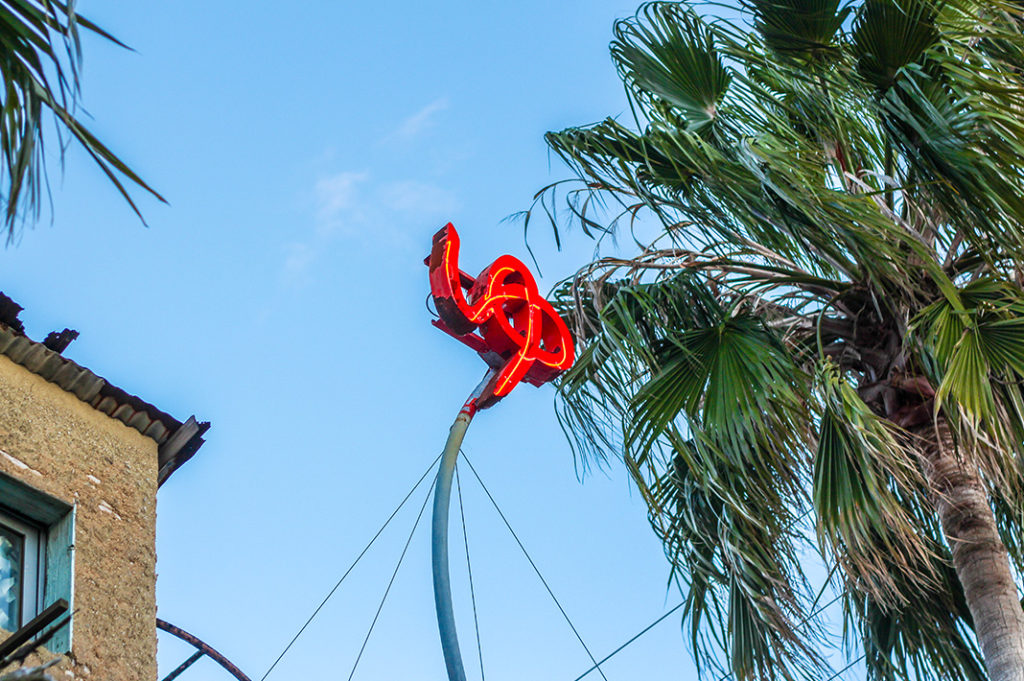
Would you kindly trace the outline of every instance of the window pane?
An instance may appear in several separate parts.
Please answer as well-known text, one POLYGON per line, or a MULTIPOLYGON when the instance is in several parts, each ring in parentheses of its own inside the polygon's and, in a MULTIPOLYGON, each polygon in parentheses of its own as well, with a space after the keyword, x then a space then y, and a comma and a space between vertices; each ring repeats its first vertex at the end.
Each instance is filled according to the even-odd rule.
POLYGON ((0 628, 12 631, 17 630, 20 625, 20 606, 22 586, 22 577, 24 546, 24 537, 0 525, 0 628))

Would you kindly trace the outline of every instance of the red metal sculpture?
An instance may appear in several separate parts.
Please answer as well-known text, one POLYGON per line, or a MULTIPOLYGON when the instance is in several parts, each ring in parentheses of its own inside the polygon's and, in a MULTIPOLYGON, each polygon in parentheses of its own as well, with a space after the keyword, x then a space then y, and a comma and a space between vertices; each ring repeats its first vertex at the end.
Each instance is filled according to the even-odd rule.
POLYGON ((540 294, 533 276, 521 261, 510 255, 500 256, 475 279, 458 269, 460 239, 454 227, 450 222, 434 236, 432 251, 428 261, 432 294, 439 317, 433 324, 475 350, 496 372, 476 402, 476 408, 481 409, 490 406, 512 391, 521 380, 539 387, 572 366, 574 358, 574 346, 568 328, 549 302, 540 294))

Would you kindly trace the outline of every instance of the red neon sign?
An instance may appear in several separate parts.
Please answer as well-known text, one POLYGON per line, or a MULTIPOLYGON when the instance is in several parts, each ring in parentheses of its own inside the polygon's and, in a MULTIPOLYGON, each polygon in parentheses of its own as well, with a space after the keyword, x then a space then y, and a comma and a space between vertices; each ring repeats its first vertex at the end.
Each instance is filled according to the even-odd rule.
POLYGON ((497 372, 475 404, 479 408, 486 408, 508 394, 522 381, 538 386, 551 380, 571 366, 574 360, 574 345, 567 326, 547 300, 541 296, 531 273, 521 261, 510 255, 500 256, 475 279, 460 270, 458 264, 460 240, 454 226, 450 223, 434 235, 432 251, 428 261, 432 294, 439 317, 433 324, 475 350, 497 372))

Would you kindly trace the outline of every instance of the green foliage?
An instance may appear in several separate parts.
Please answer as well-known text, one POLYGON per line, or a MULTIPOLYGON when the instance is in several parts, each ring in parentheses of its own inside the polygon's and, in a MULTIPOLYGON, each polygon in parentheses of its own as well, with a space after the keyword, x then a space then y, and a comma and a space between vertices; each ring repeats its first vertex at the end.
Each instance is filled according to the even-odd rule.
MULTIPOLYGON (((939 554, 932 567, 937 579, 924 587, 917 582, 901 584, 903 596, 899 605, 884 607, 867 595, 851 591, 844 600, 847 623, 857 634, 865 653, 870 678, 880 681, 897 681, 910 678, 928 679, 933 678, 954 681, 989 681, 981 662, 970 616, 960 583, 948 562, 948 555, 939 554)), ((937 552, 943 548, 938 542, 938 530, 934 527, 937 552)))
POLYGON ((888 609, 899 608, 907 588, 927 588, 934 584, 933 547, 918 532, 918 527, 909 508, 922 483, 897 429, 869 409, 852 385, 842 378, 834 364, 827 360, 820 369, 818 379, 821 408, 812 490, 820 543, 829 548, 849 579, 874 602, 888 609))
POLYGON ((817 650, 828 642, 817 627, 799 557, 815 549, 836 565, 836 584, 843 588, 850 647, 864 650, 871 679, 984 679, 972 626, 923 475, 919 450, 937 422, 952 429, 959 452, 980 467, 1012 565, 1024 576, 1024 270, 1024 77, 1024 6, 1001 0, 862 0, 740 0, 748 23, 701 16, 696 4, 651 2, 617 25, 611 49, 635 117, 547 133, 548 145, 575 170, 582 185, 566 195, 570 216, 589 236, 614 231, 623 223, 662 226, 661 233, 634 258, 599 258, 557 288, 555 298, 578 340, 579 358, 559 383, 558 414, 582 466, 621 459, 650 508, 651 521, 687 599, 687 632, 702 665, 722 658, 737 679, 822 678, 817 650))
MULTIPOLYGON (((140 186, 158 198, 164 200, 97 138, 81 121, 74 111, 79 91, 79 69, 81 58, 79 29, 84 29, 118 44, 117 40, 93 23, 76 13, 73 5, 56 0, 7 0, 0 12, 0 159, 0 196, 4 204, 4 223, 9 241, 14 238, 19 221, 29 216, 38 216, 46 187, 44 130, 50 119, 55 123, 57 135, 69 134, 96 163, 138 215, 138 211, 123 181, 140 186)), ((65 146, 62 138, 59 142, 62 152, 65 146)))
POLYGON ((710 30, 705 27, 695 13, 672 4, 652 4, 644 7, 645 21, 621 22, 616 26, 616 39, 612 44, 612 54, 624 78, 640 97, 654 96, 674 107, 681 113, 689 130, 700 131, 714 123, 718 103, 729 85, 730 74, 714 47, 710 30))
POLYGON ((851 7, 841 7, 840 0, 747 0, 743 7, 754 14, 754 28, 763 38, 765 46, 780 56, 809 59, 824 55, 831 57, 836 54, 836 36, 851 11, 851 7))
POLYGON ((859 11, 852 35, 852 50, 860 74, 868 83, 879 91, 884 92, 894 85, 900 71, 922 61, 927 51, 939 42, 939 30, 936 24, 936 18, 942 4, 925 0, 908 0, 898 3, 887 0, 867 0, 859 11))

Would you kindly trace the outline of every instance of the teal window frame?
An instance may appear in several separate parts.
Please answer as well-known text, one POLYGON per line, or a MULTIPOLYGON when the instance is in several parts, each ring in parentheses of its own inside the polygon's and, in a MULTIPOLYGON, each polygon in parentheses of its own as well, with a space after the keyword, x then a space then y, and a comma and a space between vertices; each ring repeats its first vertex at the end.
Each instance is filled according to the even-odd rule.
POLYGON ((5 630, 13 631, 24 625, 39 613, 43 589, 43 579, 45 560, 43 556, 45 535, 37 524, 0 507, 0 530, 11 540, 19 544, 19 559, 16 568, 16 599, 18 616, 14 622, 7 621, 4 626, 5 630))
MULTIPOLYGON (((65 599, 69 603, 70 611, 74 611, 74 557, 75 507, 6 474, 0 472, 0 508, 21 516, 37 524, 41 529, 40 541, 45 545, 42 554, 43 565, 38 566, 43 573, 43 592, 40 611, 61 599, 65 599)), ((52 653, 66 653, 71 651, 73 619, 60 629, 46 646, 52 653)))

